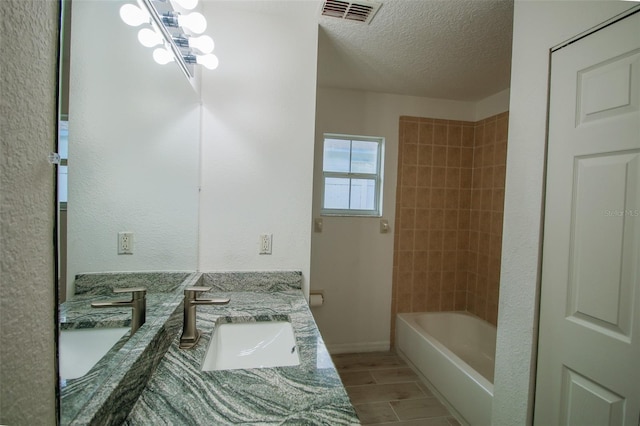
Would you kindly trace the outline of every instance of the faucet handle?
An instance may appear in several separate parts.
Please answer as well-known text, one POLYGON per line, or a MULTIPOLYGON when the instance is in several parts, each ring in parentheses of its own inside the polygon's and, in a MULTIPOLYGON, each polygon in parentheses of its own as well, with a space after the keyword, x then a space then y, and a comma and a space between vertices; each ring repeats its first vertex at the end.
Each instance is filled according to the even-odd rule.
POLYGON ((212 289, 212 287, 202 286, 191 286, 185 288, 184 292, 185 300, 193 305, 210 305, 212 304, 221 305, 229 303, 230 299, 228 298, 199 299, 197 297, 198 293, 206 292, 212 289))
POLYGON ((129 301, 124 300, 120 301, 92 302, 90 306, 97 308, 105 307, 122 306, 130 306, 131 302, 138 301, 142 299, 146 299, 146 288, 142 287, 132 287, 128 288, 114 288, 113 292, 117 294, 124 293, 132 293, 132 299, 129 301))
POLYGON ((146 322, 146 288, 142 287, 133 287, 131 288, 117 288, 113 289, 114 293, 132 293, 132 297, 131 300, 108 301, 100 302, 92 302, 90 307, 97 308, 122 307, 132 307, 131 332, 131 336, 146 322))
POLYGON ((209 291, 213 288, 209 286, 189 286, 184 289, 186 295, 187 291, 197 293, 209 291))
POLYGON ((113 291, 115 293, 132 293, 132 298, 135 299, 145 298, 147 289, 144 287, 130 287, 126 288, 114 288, 113 291))
POLYGON ((211 287, 203 286, 189 286, 184 289, 184 296, 185 300, 190 301, 198 300, 197 299, 198 294, 204 292, 211 290, 211 287))

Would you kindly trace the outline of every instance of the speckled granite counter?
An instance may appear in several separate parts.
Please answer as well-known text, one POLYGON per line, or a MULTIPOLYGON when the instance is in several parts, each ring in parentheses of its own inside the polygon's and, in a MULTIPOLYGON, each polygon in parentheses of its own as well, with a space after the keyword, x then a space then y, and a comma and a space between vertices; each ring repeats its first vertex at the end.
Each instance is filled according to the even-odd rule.
POLYGON ((178 350, 179 333, 174 338, 125 422, 128 425, 211 425, 246 424, 337 425, 360 424, 322 340, 301 290, 301 274, 295 272, 273 273, 203 274, 201 285, 212 286, 215 290, 200 297, 230 297, 231 303, 223 306, 197 306, 197 325, 204 335, 194 349, 178 350), (216 322, 265 320, 274 315, 287 315, 291 320, 301 361, 299 366, 254 369, 227 370, 202 372, 200 367, 216 322))

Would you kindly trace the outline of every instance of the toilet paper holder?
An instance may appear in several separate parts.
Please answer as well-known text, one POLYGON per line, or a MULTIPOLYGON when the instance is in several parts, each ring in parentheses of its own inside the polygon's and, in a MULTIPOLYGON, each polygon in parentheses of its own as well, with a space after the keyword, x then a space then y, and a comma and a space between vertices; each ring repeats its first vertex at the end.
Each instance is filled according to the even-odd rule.
POLYGON ((324 303, 324 291, 320 290, 312 290, 311 292, 310 290, 309 301, 309 306, 312 307, 318 307, 323 305, 324 303))

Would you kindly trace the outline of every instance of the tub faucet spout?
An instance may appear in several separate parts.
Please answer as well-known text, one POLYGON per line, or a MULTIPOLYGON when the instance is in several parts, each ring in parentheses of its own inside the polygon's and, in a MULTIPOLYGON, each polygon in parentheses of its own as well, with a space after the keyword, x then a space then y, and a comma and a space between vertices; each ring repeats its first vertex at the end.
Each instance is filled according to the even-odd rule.
POLYGON ((131 336, 145 323, 146 317, 146 288, 142 287, 133 287, 131 288, 119 288, 113 289, 114 293, 132 293, 132 299, 128 301, 115 301, 93 302, 90 305, 95 308, 124 307, 130 306, 132 309, 131 330, 130 334, 131 336))
POLYGON ((201 286, 191 286, 184 289, 184 310, 183 331, 180 340, 179 349, 189 349, 194 347, 198 342, 201 334, 196 325, 196 305, 224 305, 229 303, 230 299, 226 298, 198 299, 197 294, 211 290, 211 287, 201 286))

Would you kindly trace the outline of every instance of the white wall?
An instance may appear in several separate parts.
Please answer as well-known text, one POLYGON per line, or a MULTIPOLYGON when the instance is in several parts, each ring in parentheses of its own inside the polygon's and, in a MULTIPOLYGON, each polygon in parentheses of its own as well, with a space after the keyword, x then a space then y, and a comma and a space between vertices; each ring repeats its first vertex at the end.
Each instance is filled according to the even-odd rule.
POLYGON ((492 116, 499 114, 508 110, 510 95, 510 89, 506 89, 477 102, 475 106, 475 121, 479 121, 492 116))
MULTIPOLYGON (((379 233, 379 218, 323 217, 323 232, 312 234, 311 286, 313 290, 324 290, 325 304, 312 311, 329 349, 334 353, 356 351, 386 350, 389 346, 395 208, 397 176, 399 117, 403 115, 458 120, 474 121, 487 117, 478 115, 478 103, 323 88, 318 90, 317 106, 313 214, 320 219, 322 172, 323 133, 339 133, 385 137, 383 217, 389 220, 390 232, 386 234, 379 233)), ((480 113, 493 115, 507 110, 508 100, 503 94, 486 101, 480 113)))
POLYGON ((0 170, 1 176, 0 305, 0 424, 13 425, 56 425, 56 393, 57 379, 55 363, 55 286, 53 238, 54 234, 54 167, 47 162, 47 156, 54 148, 56 101, 57 2, 51 1, 0 1, 0 15, 3 19, 0 48, 1 73, 0 120, 1 137, 0 170))
POLYGON ((199 265, 201 271, 240 270, 302 270, 307 291, 309 274, 314 123, 315 115, 318 2, 258 1, 229 2, 225 1, 209 1, 204 4, 204 13, 212 30, 220 65, 215 71, 202 74, 202 97, 204 106, 202 131, 199 265), (272 255, 258 255, 259 234, 273 234, 272 255))
POLYGON ((543 1, 515 0, 510 110, 501 280, 493 412, 493 425, 523 425, 531 422, 537 317, 536 319, 539 261, 541 212, 547 104, 548 66, 550 48, 632 6, 632 3, 611 1, 543 1))
POLYGON ((154 62, 151 49, 144 48, 137 41, 138 29, 124 24, 118 16, 119 7, 127 1, 75 0, 72 11, 69 146, 68 259, 68 294, 73 294, 71 286, 75 275, 82 272, 197 270, 197 243, 199 127, 200 113, 199 97, 175 63, 162 66, 154 62), (134 253, 130 255, 117 255, 117 235, 119 231, 132 231, 134 235, 134 253))

